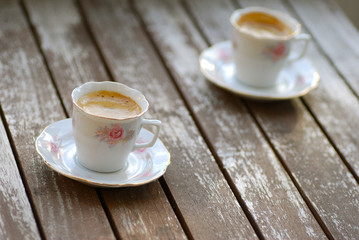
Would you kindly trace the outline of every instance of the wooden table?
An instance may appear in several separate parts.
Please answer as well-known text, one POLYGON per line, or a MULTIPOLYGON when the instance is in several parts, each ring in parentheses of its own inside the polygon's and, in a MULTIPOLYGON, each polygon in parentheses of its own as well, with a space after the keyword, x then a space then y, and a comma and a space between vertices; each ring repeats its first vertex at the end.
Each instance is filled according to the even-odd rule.
POLYGON ((208 0, 138 0, 134 1, 70 0, 55 1, 41 0, 9 1, 0 1, 0 161, 0 239, 259 239, 359 239, 359 33, 333 1, 289 0, 224 1, 208 0), (34 146, 35 139, 46 126, 59 120, 71 117, 72 107, 70 96, 72 89, 88 81, 118 81, 140 90, 146 95, 151 105, 148 118, 160 119, 163 123, 160 137, 170 152, 172 162, 164 176, 149 184, 137 187, 111 189, 93 188, 62 176, 48 168, 37 153, 34 146), (199 71, 198 55, 208 46, 230 38, 231 28, 228 19, 233 10, 250 5, 260 5, 288 12, 303 23, 303 31, 311 33, 313 39, 306 57, 316 66, 321 78, 319 87, 304 97, 285 101, 265 102, 249 100, 223 90, 208 82, 199 71))

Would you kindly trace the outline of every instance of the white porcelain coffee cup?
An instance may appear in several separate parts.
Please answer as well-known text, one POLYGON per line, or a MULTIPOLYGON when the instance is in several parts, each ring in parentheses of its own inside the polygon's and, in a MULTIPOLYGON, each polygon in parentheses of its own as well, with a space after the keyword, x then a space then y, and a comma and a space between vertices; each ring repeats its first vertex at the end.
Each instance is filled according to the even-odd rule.
MULTIPOLYGON (((304 56, 310 39, 309 35, 304 33, 300 33, 301 29, 300 23, 293 18, 279 11, 269 9, 261 7, 249 7, 234 11, 230 18, 233 29, 232 38, 233 53, 235 65, 235 70, 239 81, 253 87, 271 87, 275 85, 279 74, 285 63, 296 61, 304 56), (263 16, 269 16, 273 17, 290 29, 289 33, 285 35, 265 34, 259 31, 258 32, 249 30, 243 26, 239 25, 238 21, 243 22, 245 17, 251 16, 250 13, 263 13, 263 16), (301 53, 290 54, 292 46, 295 41, 305 41, 301 53)), ((264 18, 258 20, 259 21, 265 21, 264 18)))
POLYGON ((77 151, 78 160, 80 164, 89 169, 100 172, 113 172, 119 170, 125 166, 127 158, 131 152, 137 149, 151 147, 155 144, 159 134, 161 123, 159 120, 152 120, 144 119, 143 115, 148 111, 149 104, 145 97, 142 93, 123 84, 114 82, 88 82, 72 90, 73 114, 72 120, 73 130, 77 151), (88 93, 102 90, 114 91, 130 98, 136 102, 141 107, 141 112, 137 115, 122 119, 114 119, 87 113, 77 103, 80 97, 88 93), (146 125, 154 125, 156 130, 153 139, 147 143, 137 144, 136 140, 142 127, 146 125))

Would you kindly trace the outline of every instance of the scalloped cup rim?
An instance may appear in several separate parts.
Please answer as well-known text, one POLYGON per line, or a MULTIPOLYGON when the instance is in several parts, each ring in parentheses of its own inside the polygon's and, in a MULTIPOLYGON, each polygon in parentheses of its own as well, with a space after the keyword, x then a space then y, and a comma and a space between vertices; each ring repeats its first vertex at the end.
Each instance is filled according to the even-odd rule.
POLYGON ((74 106, 82 112, 90 116, 110 120, 128 120, 140 117, 147 112, 149 108, 149 104, 145 96, 140 91, 118 82, 103 81, 101 82, 87 82, 77 87, 72 91, 71 95, 74 106), (133 100, 141 107, 141 112, 138 114, 130 117, 124 118, 114 118, 106 117, 99 115, 92 114, 85 111, 77 104, 78 99, 82 96, 88 93, 96 91, 100 91, 101 90, 114 91, 131 98, 133 100))
POLYGON ((299 34, 301 30, 301 24, 295 19, 290 17, 289 15, 277 10, 267 8, 263 7, 254 6, 238 9, 233 12, 230 17, 230 22, 233 27, 238 31, 252 37, 257 39, 278 40, 288 40, 293 38, 299 34), (289 22, 290 26, 289 27, 294 31, 290 34, 285 36, 278 36, 274 37, 262 36, 260 37, 256 35, 245 32, 238 26, 236 22, 240 18, 239 16, 243 13, 254 12, 254 11, 266 13, 272 15, 276 17, 281 21, 287 24, 287 26, 289 22))

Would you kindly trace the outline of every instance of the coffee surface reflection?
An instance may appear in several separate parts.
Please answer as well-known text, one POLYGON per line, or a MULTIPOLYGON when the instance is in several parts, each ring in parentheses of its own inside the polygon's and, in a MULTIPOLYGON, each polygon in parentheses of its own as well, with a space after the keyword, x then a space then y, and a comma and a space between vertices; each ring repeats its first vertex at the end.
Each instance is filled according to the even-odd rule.
POLYGON ((251 12, 242 15, 237 21, 237 25, 244 31, 250 34, 260 37, 278 37, 291 35, 293 33, 292 29, 280 20, 273 16, 262 12, 251 12))
POLYGON ((102 117, 108 118, 121 119, 128 118, 136 116, 141 113, 141 109, 139 105, 135 101, 128 97, 116 92, 102 90, 100 91, 91 92, 79 98, 77 104, 86 112, 90 114, 102 117))

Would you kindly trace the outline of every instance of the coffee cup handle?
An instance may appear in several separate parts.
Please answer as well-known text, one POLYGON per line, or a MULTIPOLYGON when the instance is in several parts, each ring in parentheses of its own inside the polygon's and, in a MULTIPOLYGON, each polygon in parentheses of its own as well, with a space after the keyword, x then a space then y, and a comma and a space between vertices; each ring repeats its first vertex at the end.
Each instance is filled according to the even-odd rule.
POLYGON ((304 56, 307 50, 309 43, 310 39, 311 39, 310 35, 305 33, 302 33, 294 37, 293 41, 297 42, 298 41, 304 41, 304 45, 301 53, 296 56, 290 56, 287 60, 287 62, 291 63, 300 59, 304 56))
POLYGON ((158 138, 161 126, 161 121, 157 120, 142 119, 144 120, 142 120, 141 128, 146 125, 152 125, 156 127, 156 129, 153 137, 152 140, 146 143, 135 144, 132 150, 133 151, 137 149, 152 147, 154 145, 158 138))

